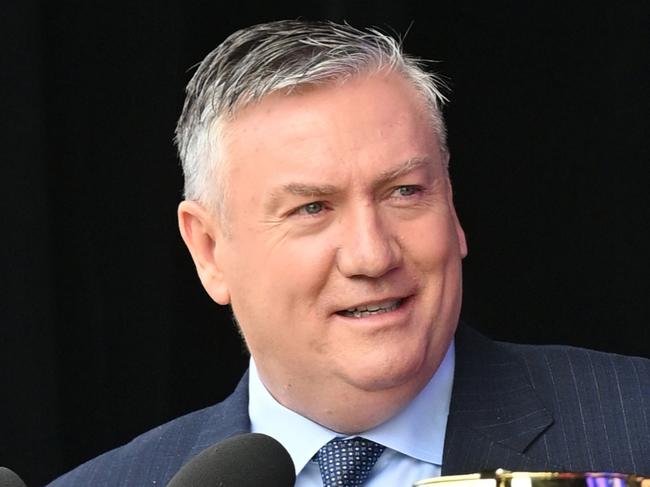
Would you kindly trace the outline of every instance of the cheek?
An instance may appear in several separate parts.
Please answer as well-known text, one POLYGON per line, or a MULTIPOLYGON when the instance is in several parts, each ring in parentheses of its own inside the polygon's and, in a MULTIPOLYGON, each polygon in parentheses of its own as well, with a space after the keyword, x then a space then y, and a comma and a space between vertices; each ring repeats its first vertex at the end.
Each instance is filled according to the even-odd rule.
POLYGON ((322 239, 279 239, 258 231, 255 238, 255 232, 248 232, 249 238, 235 243, 228 266, 228 270, 233 309, 246 333, 250 328, 254 334, 265 335, 266 340, 271 335, 276 336, 284 330, 293 330, 295 323, 300 323, 301 329, 308 330, 310 322, 319 317, 323 308, 324 300, 323 291, 329 280, 332 271, 333 251, 323 244, 322 239))
POLYGON ((448 325, 455 324, 460 307, 461 285, 462 277, 460 248, 454 225, 450 222, 435 220, 424 227, 413 231, 405 241, 407 259, 422 287, 422 306, 418 311, 427 316, 426 322, 432 320, 446 330, 448 325))
POLYGON ((267 255, 267 262, 270 267, 270 274, 277 276, 282 276, 283 282, 277 284, 283 295, 279 298, 291 309, 284 310, 294 315, 299 314, 295 318, 303 320, 319 316, 326 301, 326 289, 335 268, 335 251, 328 244, 327 239, 320 237, 302 238, 297 240, 284 242, 284 245, 278 246, 267 255))
POLYGON ((406 255, 418 265, 419 270, 436 271, 442 271, 450 264, 454 263, 458 260, 459 252, 459 245, 454 225, 450 222, 433 218, 428 221, 422 221, 401 232, 401 244, 406 255))

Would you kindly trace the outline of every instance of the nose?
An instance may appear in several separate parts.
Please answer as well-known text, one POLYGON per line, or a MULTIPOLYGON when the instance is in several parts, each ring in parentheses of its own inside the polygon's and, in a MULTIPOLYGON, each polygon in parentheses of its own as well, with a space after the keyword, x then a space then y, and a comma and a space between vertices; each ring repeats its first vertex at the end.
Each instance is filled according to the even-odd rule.
POLYGON ((379 278, 400 265, 402 257, 399 243, 389 222, 383 220, 376 210, 369 206, 363 208, 341 221, 341 238, 337 251, 337 266, 339 271, 347 277, 364 277, 379 278))

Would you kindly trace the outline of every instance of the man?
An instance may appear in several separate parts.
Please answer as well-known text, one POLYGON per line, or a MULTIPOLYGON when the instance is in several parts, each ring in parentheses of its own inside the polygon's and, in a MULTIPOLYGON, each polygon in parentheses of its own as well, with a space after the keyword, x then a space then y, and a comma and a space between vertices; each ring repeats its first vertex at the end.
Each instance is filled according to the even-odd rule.
POLYGON ((84 465, 51 484, 57 486, 120 486, 165 485, 180 467, 205 448, 235 434, 256 430, 273 436, 286 447, 295 463, 298 487, 329 485, 331 475, 324 460, 331 450, 361 445, 373 459, 349 485, 407 485, 426 477, 500 467, 516 470, 616 470, 650 475, 650 362, 563 347, 536 347, 494 343, 464 327, 457 328, 461 299, 461 261, 467 253, 466 239, 453 207, 440 89, 436 77, 423 71, 418 62, 402 53, 397 41, 373 30, 361 31, 346 25, 285 20, 237 31, 206 57, 190 83, 176 135, 185 175, 185 200, 178 208, 179 226, 206 291, 219 304, 231 306, 251 355, 251 368, 232 396, 222 403, 168 423, 84 465))

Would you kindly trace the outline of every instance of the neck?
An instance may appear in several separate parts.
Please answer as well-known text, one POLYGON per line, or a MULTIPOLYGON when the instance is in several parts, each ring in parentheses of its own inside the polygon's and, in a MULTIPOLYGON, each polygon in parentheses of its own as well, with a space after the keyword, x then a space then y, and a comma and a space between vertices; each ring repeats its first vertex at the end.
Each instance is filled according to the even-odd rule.
POLYGON ((286 383, 281 387, 269 387, 261 376, 260 379, 275 400, 287 408, 329 429, 342 434, 351 435, 367 431, 383 423, 397 414, 412 401, 426 385, 434 373, 421 376, 418 381, 411 381, 394 387, 365 390, 344 383, 331 387, 324 386, 315 393, 312 386, 301 388, 299 384, 286 383))

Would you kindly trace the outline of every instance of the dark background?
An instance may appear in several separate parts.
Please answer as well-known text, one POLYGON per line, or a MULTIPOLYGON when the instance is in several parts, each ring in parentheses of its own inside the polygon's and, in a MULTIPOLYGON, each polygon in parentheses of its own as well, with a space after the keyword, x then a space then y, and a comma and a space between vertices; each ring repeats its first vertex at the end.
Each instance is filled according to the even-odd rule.
POLYGON ((221 400, 234 385, 247 360, 226 311, 213 304, 201 288, 176 229, 175 208, 181 197, 182 177, 171 140, 191 67, 235 28, 278 18, 345 19, 356 25, 377 25, 405 33, 407 52, 443 61, 436 66, 452 80, 452 102, 447 109, 456 204, 469 240, 470 254, 465 263, 465 319, 493 337, 524 342, 561 342, 648 357, 648 183, 648 23, 650 2, 534 2, 510 1, 294 2, 288 1, 38 2, 32 0, 3 3, 0 25, 1 120, 2 242, 0 246, 0 381, 0 464, 13 468, 35 487, 85 460, 175 416, 221 400))

